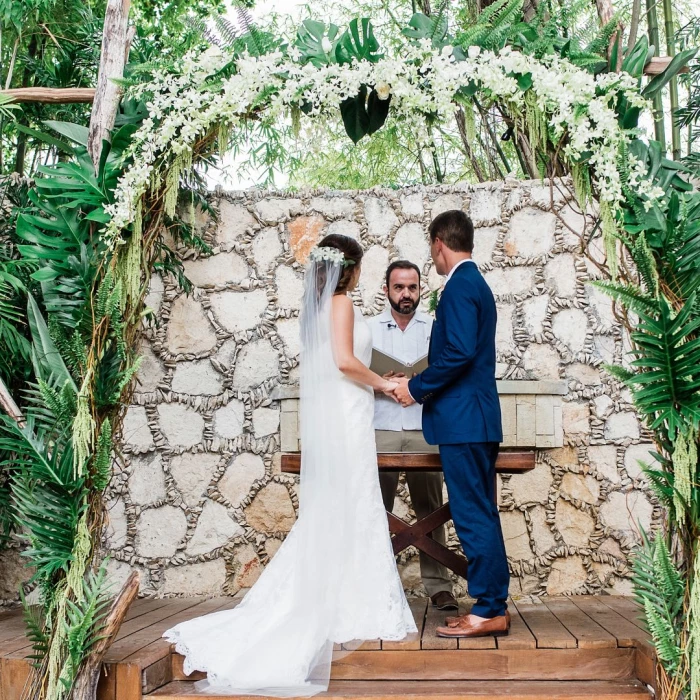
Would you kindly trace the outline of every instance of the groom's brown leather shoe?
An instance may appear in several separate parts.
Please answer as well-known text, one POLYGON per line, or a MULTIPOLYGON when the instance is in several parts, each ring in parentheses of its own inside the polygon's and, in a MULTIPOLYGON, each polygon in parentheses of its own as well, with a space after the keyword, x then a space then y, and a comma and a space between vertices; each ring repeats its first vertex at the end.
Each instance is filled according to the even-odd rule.
MULTIPOLYGON (((468 618, 469 613, 459 616, 447 616, 445 619, 445 623, 447 627, 455 627, 468 618)), ((507 619, 508 627, 510 627, 511 619, 510 613, 506 609, 505 616, 507 619)))
POLYGON ((481 621, 471 622, 468 616, 460 616, 458 624, 451 627, 438 627, 436 633, 438 637, 449 638, 470 638, 490 636, 504 636, 508 634, 510 626, 510 617, 507 613, 503 615, 481 621))
POLYGON ((440 591, 431 596, 432 605, 439 610, 458 610, 459 607, 457 602, 453 595, 448 591, 440 591))

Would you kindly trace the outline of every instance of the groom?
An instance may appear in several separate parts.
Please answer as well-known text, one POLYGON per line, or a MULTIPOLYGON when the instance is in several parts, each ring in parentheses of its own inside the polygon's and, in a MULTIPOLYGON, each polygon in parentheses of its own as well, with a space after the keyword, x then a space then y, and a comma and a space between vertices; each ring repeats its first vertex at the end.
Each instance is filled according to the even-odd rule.
POLYGON ((394 394, 404 407, 416 402, 423 405, 423 431, 428 444, 438 444, 455 528, 468 561, 468 591, 476 601, 469 614, 447 620, 447 626, 437 628, 437 636, 465 638, 508 634, 511 619, 506 608, 509 574, 495 494, 495 464, 502 435, 500 407, 495 378, 495 338, 497 314, 493 295, 471 257, 473 246, 473 226, 469 217, 458 209, 439 214, 429 226, 431 253, 437 272, 448 277, 437 309, 430 342, 428 369, 410 379, 400 379, 394 394))

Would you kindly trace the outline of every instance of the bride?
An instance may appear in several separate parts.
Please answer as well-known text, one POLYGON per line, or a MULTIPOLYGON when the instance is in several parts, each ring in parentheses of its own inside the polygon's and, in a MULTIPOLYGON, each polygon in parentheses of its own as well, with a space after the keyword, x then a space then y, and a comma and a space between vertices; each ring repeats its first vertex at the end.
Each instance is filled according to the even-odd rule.
POLYGON ((208 684, 234 693, 285 696, 309 696, 327 690, 334 643, 351 650, 367 639, 398 640, 417 630, 397 571, 379 485, 373 421, 374 389, 390 395, 396 385, 368 369, 372 349, 371 332, 348 295, 359 281, 362 249, 352 237, 329 235, 311 252, 306 270, 301 315, 301 360, 300 407, 302 458, 299 517, 284 543, 238 607, 181 623, 163 634, 185 658, 184 672, 206 671, 208 684))

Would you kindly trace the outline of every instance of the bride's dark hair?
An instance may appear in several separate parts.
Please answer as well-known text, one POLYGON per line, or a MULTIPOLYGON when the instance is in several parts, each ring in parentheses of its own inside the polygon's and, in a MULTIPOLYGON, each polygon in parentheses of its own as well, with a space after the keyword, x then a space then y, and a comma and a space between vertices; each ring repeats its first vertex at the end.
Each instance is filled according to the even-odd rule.
MULTIPOLYGON (((341 294, 346 292, 354 275, 360 264, 363 256, 363 251, 358 241, 350 237, 338 234, 331 234, 324 237, 317 245, 321 247, 335 248, 343 253, 345 258, 346 263, 342 270, 333 294, 341 294)), ((325 286, 325 279, 317 278, 317 288, 319 295, 325 286)), ((326 276, 321 265, 317 269, 317 274, 326 276)))

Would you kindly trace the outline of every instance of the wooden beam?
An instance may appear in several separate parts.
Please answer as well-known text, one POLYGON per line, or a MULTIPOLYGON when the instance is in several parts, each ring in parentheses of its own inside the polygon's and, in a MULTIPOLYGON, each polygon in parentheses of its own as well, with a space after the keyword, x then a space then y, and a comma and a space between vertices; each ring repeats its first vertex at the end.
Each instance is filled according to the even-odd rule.
POLYGON ((16 103, 40 103, 59 104, 82 103, 90 103, 94 101, 95 88, 56 88, 30 87, 5 90, 0 90, 0 95, 4 95, 12 97, 16 103))
MULTIPOLYGON (((644 74, 650 76, 656 76, 663 72, 669 65, 673 57, 671 56, 663 56, 661 57, 652 57, 649 63, 645 67, 644 74)), ((690 68, 686 65, 678 72, 683 73, 688 73, 690 68)))

